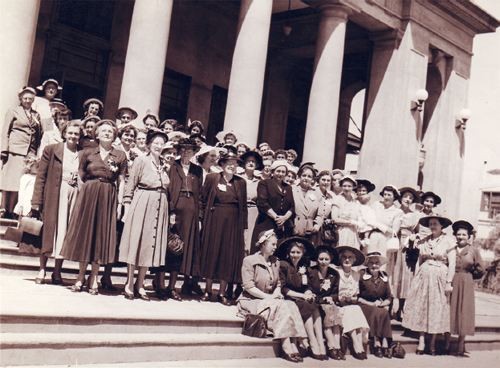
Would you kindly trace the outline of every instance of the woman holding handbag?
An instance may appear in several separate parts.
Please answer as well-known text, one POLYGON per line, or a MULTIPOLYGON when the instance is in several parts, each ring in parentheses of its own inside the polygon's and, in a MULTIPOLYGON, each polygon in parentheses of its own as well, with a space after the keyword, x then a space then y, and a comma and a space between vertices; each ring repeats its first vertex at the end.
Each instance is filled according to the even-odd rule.
MULTIPOLYGON (((148 154, 136 157, 125 189, 124 200, 124 224, 120 247, 119 261, 127 263, 128 283, 125 287, 125 298, 132 299, 136 296, 144 300, 150 300, 144 289, 144 280, 148 267, 159 267, 165 264, 166 251, 169 228, 169 223, 167 189, 169 182, 165 161, 160 155, 168 138, 167 134, 160 130, 155 129, 149 131, 147 137, 148 154), (134 274, 137 267, 139 269, 137 281, 134 285, 134 274)), ((155 292, 158 299, 164 299, 165 295, 160 289, 155 292)))
POLYGON ((79 155, 78 144, 83 134, 80 123, 76 121, 71 121, 62 128, 63 142, 47 146, 44 150, 39 165, 31 205, 31 213, 29 217, 42 218, 44 222, 42 240, 42 247, 40 255, 40 268, 35 280, 37 284, 42 284, 45 277, 47 260, 48 257, 55 258, 55 267, 51 278, 53 284, 62 284, 61 270, 63 262, 63 258, 60 254, 68 227, 70 216, 73 210, 78 192, 78 177, 79 155))
POLYGON ((296 338, 306 338, 306 332, 297 305, 292 301, 283 299, 279 274, 280 260, 273 255, 277 247, 277 238, 273 230, 260 232, 256 245, 257 252, 244 258, 242 268, 242 281, 243 291, 237 301, 238 315, 244 317, 249 314, 260 314, 264 317, 268 331, 272 332, 275 339, 281 340, 281 347, 283 351, 283 358, 293 362, 302 362, 296 344, 296 338))

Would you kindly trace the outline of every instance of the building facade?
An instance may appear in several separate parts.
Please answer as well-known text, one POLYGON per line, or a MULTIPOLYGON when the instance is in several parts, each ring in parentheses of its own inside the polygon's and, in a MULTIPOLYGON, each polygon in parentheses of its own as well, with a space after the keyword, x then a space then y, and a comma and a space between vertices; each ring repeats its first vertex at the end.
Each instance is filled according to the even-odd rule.
POLYGON ((495 31, 500 22, 468 0, 256 0, 214 1, 148 0, 94 1, 9 0, 0 2, 3 40, 0 114, 4 115, 7 108, 17 103, 17 91, 25 84, 35 86, 48 77, 55 77, 63 85, 62 97, 77 118, 83 115, 82 102, 91 97, 101 98, 105 105, 103 117, 113 117, 118 107, 129 106, 139 111, 139 121, 148 109, 159 113, 161 119, 174 118, 181 122, 195 119, 204 122, 208 143, 214 143, 217 131, 231 129, 240 133, 243 140, 252 147, 265 140, 274 148, 295 148, 303 160, 315 162, 319 169, 344 168, 346 154, 352 147, 348 130, 352 99, 359 91, 366 90, 361 139, 355 145, 359 152, 358 177, 369 178, 381 189, 384 185, 411 186, 434 191, 443 197, 442 211, 453 218, 458 212, 465 134, 460 124, 459 111, 467 106, 467 89, 470 72, 473 39, 478 34, 495 31), (421 89, 428 91, 428 97, 422 106, 417 106, 416 92, 421 89))

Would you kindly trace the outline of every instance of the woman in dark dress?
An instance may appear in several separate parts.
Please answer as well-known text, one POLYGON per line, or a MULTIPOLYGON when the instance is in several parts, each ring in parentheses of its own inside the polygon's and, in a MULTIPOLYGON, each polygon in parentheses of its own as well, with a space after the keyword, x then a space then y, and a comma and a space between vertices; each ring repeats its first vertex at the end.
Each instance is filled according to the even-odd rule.
POLYGON ((240 160, 234 152, 222 152, 218 164, 224 170, 220 173, 208 174, 203 187, 201 196, 202 208, 204 213, 202 243, 202 254, 200 264, 201 276, 206 278, 206 289, 202 301, 209 301, 212 294, 212 283, 214 278, 219 279, 220 283, 218 301, 225 305, 230 305, 226 297, 226 287, 228 282, 241 283, 241 267, 244 256, 244 231, 247 226, 247 220, 248 216, 247 207, 246 181, 235 174, 240 160))
MULTIPOLYGON (((166 262, 166 270, 170 272, 170 279, 166 293, 167 297, 180 301, 181 298, 175 289, 176 280, 179 272, 185 275, 185 280, 182 288, 183 292, 191 294, 191 290, 203 295, 196 281, 199 276, 199 262, 201 255, 199 224, 199 196, 203 180, 202 168, 189 161, 199 149, 195 141, 189 138, 181 138, 175 145, 177 151, 180 156, 180 160, 175 161, 170 170, 170 185, 168 189, 169 196, 170 222, 173 226, 184 243, 183 254, 178 256, 168 252, 166 262), (195 278, 194 283, 189 277, 195 278)), ((156 287, 164 288, 164 285, 156 285, 156 287)))
POLYGON ((325 347, 323 340, 323 332, 322 323, 316 296, 309 286, 309 278, 312 272, 308 265, 309 261, 308 256, 314 254, 314 246, 311 242, 304 238, 298 237, 291 237, 282 242, 277 252, 277 257, 283 260, 280 263, 280 282, 282 286, 282 292, 286 299, 292 300, 296 303, 302 317, 311 348, 311 358, 319 360, 328 360, 325 347))
POLYGON ((338 259, 338 253, 330 246, 321 245, 316 248, 316 259, 317 265, 311 268, 311 275, 309 281, 309 285, 314 294, 318 297, 318 302, 321 308, 324 332, 328 347, 328 356, 335 360, 347 360, 341 349, 340 342, 340 329, 342 324, 342 320, 339 312, 340 310, 336 304, 338 301, 339 275, 337 271, 329 266, 338 259))
POLYGON ((452 226, 457 242, 456 261, 455 272, 452 283, 452 287, 450 311, 450 333, 446 335, 446 344, 445 348, 449 354, 450 346, 450 334, 459 336, 458 343, 457 357, 468 357, 465 352, 465 335, 473 336, 475 332, 475 313, 474 278, 481 278, 484 273, 483 262, 478 248, 472 247, 469 243, 474 231, 473 227, 468 221, 461 220, 455 222, 452 226))
POLYGON ((274 229, 279 240, 292 236, 293 224, 290 220, 294 213, 294 203, 292 187, 284 182, 284 180, 290 168, 289 164, 285 161, 276 161, 270 166, 271 178, 259 181, 257 188, 257 204, 259 212, 255 225, 252 238, 252 247, 249 254, 255 253, 256 249, 254 245, 258 239, 258 234, 263 231, 274 229))
POLYGON ((92 134, 95 124, 100 121, 100 118, 96 115, 89 115, 82 121, 82 125, 85 136, 82 139, 80 143, 81 148, 84 149, 96 147, 98 146, 97 142, 94 139, 92 134))
POLYGON ((393 358, 389 348, 392 338, 392 328, 389 314, 387 309, 391 303, 392 297, 387 274, 379 268, 388 261, 387 257, 383 257, 380 253, 375 252, 367 254, 365 264, 367 267, 362 274, 359 283, 359 289, 358 302, 363 312, 370 327, 370 336, 373 340, 375 350, 374 355, 380 358, 384 357, 393 358))
POLYGON ((101 120, 94 127, 94 137, 100 146, 81 151, 79 167, 79 175, 83 183, 80 189, 70 221, 61 253, 64 259, 80 262, 80 268, 76 283, 72 286, 72 291, 77 292, 81 291, 84 280, 87 263, 92 262, 92 268, 89 283, 89 294, 98 295, 97 275, 100 265, 107 265, 115 262, 117 257, 116 252, 117 237, 116 232, 116 221, 120 218, 124 188, 124 180, 127 169, 127 159, 125 153, 111 146, 117 135, 117 129, 113 120, 101 120))
POLYGON ((31 203, 31 213, 30 217, 43 218, 44 224, 42 236, 42 248, 40 254, 40 269, 36 279, 37 283, 44 280, 48 256, 55 258, 55 267, 51 278, 53 284, 62 284, 61 268, 63 263, 63 259, 60 254, 72 210, 76 202, 78 190, 78 179, 79 157, 78 144, 83 133, 79 122, 71 121, 63 127, 62 134, 64 142, 47 146, 44 150, 40 162, 31 203))

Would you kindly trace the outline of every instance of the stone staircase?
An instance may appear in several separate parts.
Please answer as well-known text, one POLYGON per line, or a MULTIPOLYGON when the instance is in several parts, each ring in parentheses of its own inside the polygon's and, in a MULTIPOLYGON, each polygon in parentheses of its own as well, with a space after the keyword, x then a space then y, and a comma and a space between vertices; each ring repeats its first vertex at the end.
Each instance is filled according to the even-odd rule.
MULTIPOLYGON (((2 278, 1 288, 0 321, 1 325, 0 342, 0 365, 25 365, 114 363, 261 358, 272 358, 279 355, 279 343, 270 338, 258 339, 241 335, 242 319, 236 318, 236 306, 227 307, 217 303, 201 303, 195 298, 181 302, 171 300, 146 302, 141 300, 128 301, 120 295, 125 279, 125 268, 115 268, 112 281, 120 291, 92 296, 86 292, 72 293, 68 290, 77 275, 77 262, 65 262, 63 272, 65 286, 51 285, 48 276, 46 285, 36 285, 33 280, 38 270, 38 255, 19 253, 16 244, 1 239, 2 231, 0 227, 0 274, 2 278)), ((476 335, 466 339, 467 350, 500 350, 500 318, 492 319, 486 316, 476 316, 476 335)), ((408 354, 415 352, 417 345, 416 334, 406 334, 398 321, 393 323, 394 341, 401 342, 408 354)), ((49 277, 53 266, 53 260, 49 260, 47 272, 49 277)), ((146 291, 152 292, 149 286, 146 291)))

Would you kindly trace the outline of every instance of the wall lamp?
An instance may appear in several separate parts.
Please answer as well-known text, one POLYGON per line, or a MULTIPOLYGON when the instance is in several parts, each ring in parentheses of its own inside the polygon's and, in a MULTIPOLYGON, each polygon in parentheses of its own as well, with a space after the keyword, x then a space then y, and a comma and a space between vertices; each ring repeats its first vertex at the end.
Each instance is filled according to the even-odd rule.
POLYGON ((465 108, 464 108, 460 111, 459 115, 460 119, 459 122, 457 119, 456 127, 457 129, 460 128, 463 130, 467 129, 466 128, 466 124, 471 115, 471 111, 469 109, 465 108))
POLYGON ((424 89, 418 89, 415 96, 416 100, 416 108, 420 113, 423 109, 423 105, 426 100, 427 100, 428 96, 428 92, 424 89))

